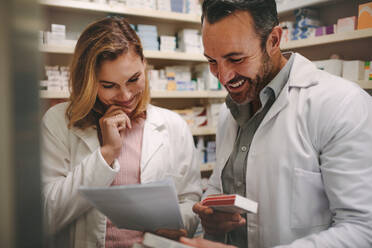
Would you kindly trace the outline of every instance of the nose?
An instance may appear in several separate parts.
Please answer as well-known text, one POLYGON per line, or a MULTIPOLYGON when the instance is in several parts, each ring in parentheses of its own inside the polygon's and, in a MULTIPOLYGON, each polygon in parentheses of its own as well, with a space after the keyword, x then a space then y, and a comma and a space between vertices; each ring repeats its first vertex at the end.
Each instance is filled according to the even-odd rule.
POLYGON ((124 87, 120 87, 120 88, 117 93, 116 96, 117 100, 122 101, 126 101, 130 100, 131 96, 132 95, 128 89, 124 87))
POLYGON ((230 66, 223 64, 219 64, 218 66, 217 77, 221 83, 221 84, 225 86, 231 79, 233 79, 235 74, 233 68, 230 67, 230 66))

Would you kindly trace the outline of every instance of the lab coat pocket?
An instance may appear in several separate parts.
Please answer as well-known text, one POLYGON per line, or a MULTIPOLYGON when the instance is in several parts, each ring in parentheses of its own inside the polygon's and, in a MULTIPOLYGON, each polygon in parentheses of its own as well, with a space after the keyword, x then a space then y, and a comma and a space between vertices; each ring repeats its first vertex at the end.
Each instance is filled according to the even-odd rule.
POLYGON ((330 225, 331 216, 328 199, 325 193, 321 173, 317 172, 307 171, 300 168, 295 168, 294 173, 294 183, 292 191, 291 218, 291 228, 310 228, 319 226, 330 225))

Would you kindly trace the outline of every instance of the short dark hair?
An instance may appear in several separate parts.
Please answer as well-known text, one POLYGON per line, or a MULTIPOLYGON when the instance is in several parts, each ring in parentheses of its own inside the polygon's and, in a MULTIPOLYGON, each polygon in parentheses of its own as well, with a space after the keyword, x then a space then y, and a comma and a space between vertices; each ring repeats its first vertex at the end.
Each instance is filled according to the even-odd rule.
POLYGON ((204 17, 208 22, 212 24, 230 15, 234 12, 240 10, 247 11, 251 14, 255 24, 255 30, 261 39, 261 43, 262 49, 265 45, 267 39, 273 28, 279 24, 277 11, 276 4, 275 0, 204 0, 202 7, 202 15, 201 20, 203 24, 204 17))

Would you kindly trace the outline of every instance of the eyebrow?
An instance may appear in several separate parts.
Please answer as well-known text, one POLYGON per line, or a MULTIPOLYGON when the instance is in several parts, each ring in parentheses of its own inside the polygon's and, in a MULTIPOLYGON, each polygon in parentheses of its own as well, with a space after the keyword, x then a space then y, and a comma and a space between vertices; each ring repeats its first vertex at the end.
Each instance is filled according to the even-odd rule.
MULTIPOLYGON (((224 58, 232 57, 235 56, 239 56, 243 54, 244 53, 238 52, 232 52, 230 53, 229 53, 225 55, 221 56, 224 58)), ((204 52, 204 56, 208 58, 209 59, 214 60, 214 59, 210 57, 206 54, 204 52)))
MULTIPOLYGON (((99 80, 100 83, 114 84, 118 84, 115 82, 103 80, 99 80)), ((135 73, 127 80, 129 80, 140 75, 141 72, 139 71, 135 73)))

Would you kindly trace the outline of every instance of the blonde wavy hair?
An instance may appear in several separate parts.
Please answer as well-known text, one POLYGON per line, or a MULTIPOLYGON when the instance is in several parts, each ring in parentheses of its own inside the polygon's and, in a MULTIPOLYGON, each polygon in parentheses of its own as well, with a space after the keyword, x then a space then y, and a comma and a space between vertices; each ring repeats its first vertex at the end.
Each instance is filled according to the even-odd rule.
MULTIPOLYGON (((97 74, 103 61, 113 61, 121 55, 126 53, 129 49, 133 49, 145 64, 142 45, 139 38, 128 22, 125 19, 117 17, 108 17, 90 24, 82 33, 77 42, 70 67, 70 77, 69 82, 71 92, 67 109, 65 114, 69 121, 68 128, 75 127, 83 129, 96 125, 98 116, 95 110, 98 107, 99 101, 97 97, 98 88, 98 84, 97 74)), ((150 100, 149 82, 146 75, 145 90, 139 103, 130 118, 134 119, 139 116, 143 116, 150 100)))

